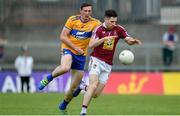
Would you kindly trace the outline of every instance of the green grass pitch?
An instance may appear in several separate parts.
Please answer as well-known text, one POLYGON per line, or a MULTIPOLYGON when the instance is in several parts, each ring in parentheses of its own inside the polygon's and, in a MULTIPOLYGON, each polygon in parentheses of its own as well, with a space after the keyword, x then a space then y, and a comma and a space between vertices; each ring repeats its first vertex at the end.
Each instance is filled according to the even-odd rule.
MULTIPOLYGON (((98 99, 93 99, 88 109, 88 114, 93 115, 180 115, 180 96, 156 96, 144 95, 146 96, 138 95, 101 95, 98 99)), ((58 109, 58 105, 61 100, 62 102, 63 96, 63 94, 57 93, 34 93, 29 94, 25 93, 25 94, 21 93, 15 94, 9 93, 5 93, 7 94, 0 93, 0 115, 12 115, 10 114, 17 115, 50 115, 59 115, 60 113, 58 109)), ((83 95, 81 94, 71 102, 68 108, 69 113, 76 115, 79 115, 81 108, 82 103, 83 95)))

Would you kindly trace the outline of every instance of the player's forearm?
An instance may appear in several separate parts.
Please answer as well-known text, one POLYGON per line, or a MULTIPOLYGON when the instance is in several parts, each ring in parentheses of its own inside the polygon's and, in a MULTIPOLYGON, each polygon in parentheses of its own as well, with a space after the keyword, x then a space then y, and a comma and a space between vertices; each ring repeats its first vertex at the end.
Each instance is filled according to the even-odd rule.
POLYGON ((102 39, 93 39, 95 40, 91 40, 89 44, 89 48, 93 48, 98 46, 105 41, 102 39))
POLYGON ((67 29, 68 28, 63 28, 63 29, 60 35, 60 41, 61 41, 65 44, 71 48, 75 50, 77 49, 77 46, 70 41, 68 36, 69 36, 71 30, 67 29))
POLYGON ((75 50, 76 48, 75 44, 74 44, 69 40, 67 36, 60 36, 60 40, 65 44, 71 48, 75 50))
POLYGON ((125 42, 129 45, 133 45, 136 44, 132 41, 127 41, 125 42))

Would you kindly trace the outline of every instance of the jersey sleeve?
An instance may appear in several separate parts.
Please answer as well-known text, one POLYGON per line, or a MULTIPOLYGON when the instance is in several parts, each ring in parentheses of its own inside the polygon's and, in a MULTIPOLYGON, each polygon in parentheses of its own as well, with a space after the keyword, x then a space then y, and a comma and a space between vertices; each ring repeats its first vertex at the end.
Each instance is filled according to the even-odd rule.
POLYGON ((93 31, 92 34, 91 38, 94 39, 99 39, 100 37, 100 29, 98 25, 93 31))
POLYGON ((177 34, 175 34, 175 42, 178 42, 179 40, 179 38, 177 34))
POLYGON ((72 18, 74 17, 70 16, 72 17, 69 17, 65 24, 65 27, 71 30, 73 27, 73 22, 72 18))
POLYGON ((92 22, 95 27, 99 26, 101 23, 101 21, 97 19, 91 17, 92 22))
POLYGON ((98 19, 96 22, 96 27, 100 25, 101 25, 101 23, 98 19))
POLYGON ((168 40, 168 33, 164 33, 162 38, 162 42, 163 40, 164 42, 168 40))
POLYGON ((129 36, 129 35, 125 29, 124 27, 120 26, 119 25, 120 37, 120 38, 124 39, 125 38, 128 36, 129 36))

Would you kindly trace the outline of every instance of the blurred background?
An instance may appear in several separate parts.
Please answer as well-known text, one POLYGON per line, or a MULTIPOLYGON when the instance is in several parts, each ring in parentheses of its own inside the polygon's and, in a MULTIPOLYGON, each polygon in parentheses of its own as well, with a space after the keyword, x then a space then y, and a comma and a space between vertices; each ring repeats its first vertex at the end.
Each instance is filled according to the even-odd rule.
MULTIPOLYGON (((0 0, 0 66, 1 72, 0 71, 1 77, 4 71, 15 71, 14 65, 14 61, 17 56, 21 53, 21 47, 24 45, 28 46, 29 53, 34 59, 34 71, 52 71, 60 62, 60 44, 59 35, 62 29, 67 18, 72 15, 79 13, 79 8, 82 2, 87 2, 93 4, 93 16, 103 21, 103 17, 105 9, 115 9, 119 15, 118 19, 118 23, 125 27, 129 34, 134 37, 139 38, 143 42, 143 46, 128 46, 122 41, 120 41, 117 47, 114 59, 113 71, 120 72, 128 71, 139 72, 179 72, 180 68, 180 44, 178 41, 175 45, 173 61, 170 65, 164 65, 163 60, 163 56, 162 52, 163 46, 162 38, 164 34, 172 25, 177 35, 180 35, 180 0, 0 0), (126 66, 121 64, 118 58, 119 53, 124 49, 129 49, 133 51, 135 55, 135 62, 131 65, 126 66)), ((87 64, 86 67, 87 70, 87 64)))
POLYGON ((167 69, 171 71, 180 71, 180 58, 179 43, 177 44, 172 65, 170 67, 166 67, 163 65, 162 54, 162 37, 163 33, 167 31, 168 27, 169 26, 173 25, 175 28, 178 35, 180 32, 180 0, 112 0, 53 0, 0 0, 0 44, 1 70, 5 70, 14 69, 14 65, 13 65, 15 57, 19 54, 21 45, 27 44, 31 54, 34 58, 35 62, 34 70, 50 70, 59 64, 60 59, 59 44, 60 46, 59 35, 62 29, 67 18, 71 15, 78 14, 81 3, 86 2, 93 4, 93 16, 103 21, 104 10, 112 8, 115 9, 118 13, 119 16, 118 23, 124 26, 131 36, 139 38, 143 42, 143 46, 125 46, 123 42, 119 42, 118 48, 115 55, 113 69, 118 71, 121 70, 133 70, 137 71, 141 70, 152 71, 161 71, 167 69), (130 66, 124 66, 119 64, 118 55, 122 49, 130 49, 134 52, 135 56, 135 63, 130 66))
POLYGON ((41 0, 0 0, 0 22, 1 56, 1 66, 2 70, 13 69, 14 67, 13 62, 19 51, 19 47, 25 44, 29 47, 31 55, 35 58, 35 69, 37 70, 52 69, 59 63, 60 59, 59 44, 60 46, 59 35, 63 27, 66 20, 69 16, 74 14, 78 14, 80 6, 82 2, 88 2, 93 4, 94 8, 93 16, 103 21, 104 10, 111 8, 115 9, 118 13, 119 17, 119 23, 125 27, 131 36, 139 38, 143 42, 143 46, 140 47, 138 46, 129 47, 119 44, 115 54, 113 70, 147 70, 160 71, 166 68, 170 70, 180 70, 179 63, 180 65, 180 60, 179 43, 175 52, 174 62, 171 67, 164 67, 162 60, 162 37, 163 33, 167 30, 169 25, 174 25, 178 34, 180 33, 180 26, 179 28, 180 20, 180 1, 178 0, 130 0, 84 0, 41 0), (126 48, 134 50, 135 58, 135 63, 130 66, 120 66, 118 59, 118 55, 121 50, 126 48))

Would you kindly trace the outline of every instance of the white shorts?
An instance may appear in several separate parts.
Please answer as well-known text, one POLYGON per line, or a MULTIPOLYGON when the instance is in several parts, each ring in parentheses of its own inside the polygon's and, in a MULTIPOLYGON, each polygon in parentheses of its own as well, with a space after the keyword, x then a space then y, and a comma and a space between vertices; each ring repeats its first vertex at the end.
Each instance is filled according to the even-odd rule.
POLYGON ((99 82, 103 84, 106 84, 109 78, 109 74, 111 73, 112 65, 110 65, 101 60, 98 59, 92 56, 90 57, 89 68, 89 74, 97 74, 99 78, 99 82))

